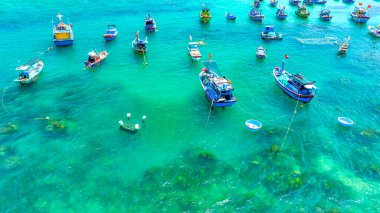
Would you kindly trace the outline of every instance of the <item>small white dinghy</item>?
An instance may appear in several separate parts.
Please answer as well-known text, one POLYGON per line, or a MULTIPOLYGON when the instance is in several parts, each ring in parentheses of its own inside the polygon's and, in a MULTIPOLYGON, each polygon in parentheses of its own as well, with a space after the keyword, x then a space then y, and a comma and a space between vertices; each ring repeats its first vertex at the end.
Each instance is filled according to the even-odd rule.
POLYGON ((338 119, 339 123, 343 126, 351 126, 355 123, 350 119, 345 117, 338 117, 338 119))
POLYGON ((245 123, 245 124, 248 129, 249 130, 253 132, 255 132, 261 129, 262 127, 262 123, 256 120, 250 119, 251 120, 247 120, 245 123))

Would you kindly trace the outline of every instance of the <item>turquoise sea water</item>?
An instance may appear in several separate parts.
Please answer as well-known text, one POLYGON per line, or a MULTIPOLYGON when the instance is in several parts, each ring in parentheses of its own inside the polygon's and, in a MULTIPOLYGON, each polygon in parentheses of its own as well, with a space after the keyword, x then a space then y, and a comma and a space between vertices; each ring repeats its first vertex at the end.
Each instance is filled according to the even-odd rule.
POLYGON ((202 1, 121 1, 96 2, 86 0, 57 2, 45 1, 4 1, 0 2, 1 79, 2 103, 0 125, 0 212, 156 212, 160 211, 175 212, 250 212, 254 211, 287 212, 376 212, 380 211, 380 43, 368 33, 367 26, 380 24, 380 3, 376 1, 363 1, 364 5, 372 4, 370 21, 362 26, 355 23, 348 17, 354 6, 331 0, 324 6, 309 6, 311 16, 307 20, 298 18, 294 13, 296 8, 281 0, 289 15, 285 23, 275 19, 275 8, 270 7, 268 0, 263 1, 261 8, 265 16, 264 23, 258 24, 247 18, 252 1, 232 1, 222 0, 208 3, 213 17, 209 25, 200 25, 198 17, 202 1), (201 63, 191 62, 187 53, 188 38, 191 33, 194 40, 203 40, 207 45, 200 47, 204 60, 210 52, 225 76, 231 79, 239 102, 230 108, 211 111, 198 79, 201 63), (286 66, 289 72, 301 72, 311 80, 315 80, 318 90, 316 98, 309 104, 298 103, 284 94, 275 84, 272 74, 273 67, 280 65, 285 54, 290 54, 286 66), (73 46, 44 52, 52 43, 52 21, 59 11, 73 23, 75 41, 73 46), (23 88, 11 81, 19 75, 15 68, 35 57, 43 59, 45 66, 39 80, 23 88), (146 126, 133 135, 119 130, 118 120, 124 119, 127 112, 132 113, 132 119, 139 122, 142 115, 147 115, 146 126), (93 72, 83 68, 88 51, 106 49, 110 54, 104 63, 93 72), (142 37, 148 36, 147 66, 143 64, 144 58, 133 53, 130 43, 139 29, 142 37), (263 42, 259 35, 265 25, 273 25, 285 35, 283 41, 263 42), (351 35, 351 46, 346 56, 338 56, 334 39, 341 39, 351 35), (143 20, 148 12, 157 20, 158 32, 146 35, 143 29, 143 20), (117 24, 119 37, 106 45, 102 37, 108 24, 117 24), (252 117, 264 123, 260 132, 252 133, 245 128, 244 122, 252 117), (318 12, 323 8, 330 8, 334 17, 331 23, 318 20, 318 12), (343 128, 337 124, 337 116, 348 116, 357 123, 350 128, 343 128), (268 50, 268 57, 262 61, 255 58, 255 49, 261 45, 268 50), (224 19, 225 12, 234 12, 237 16, 235 23, 224 19), (51 117, 52 123, 38 118, 51 117), (55 127, 55 120, 65 128, 55 127), (16 125, 16 129, 10 128, 8 123, 16 125))

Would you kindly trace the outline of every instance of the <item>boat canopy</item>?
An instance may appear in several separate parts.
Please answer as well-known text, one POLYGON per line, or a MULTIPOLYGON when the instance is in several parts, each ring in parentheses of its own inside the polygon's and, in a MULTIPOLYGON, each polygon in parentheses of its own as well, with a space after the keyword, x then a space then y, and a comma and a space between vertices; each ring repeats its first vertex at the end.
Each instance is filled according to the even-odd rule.
POLYGON ((321 12, 321 14, 329 14, 330 12, 331 11, 327 9, 323 9, 321 12))
POLYGON ((206 61, 203 61, 203 63, 205 67, 208 71, 216 72, 220 70, 219 69, 216 63, 216 61, 210 60, 206 61))
POLYGON ((21 72, 19 76, 21 77, 28 78, 29 78, 29 73, 25 71, 21 72))
POLYGON ((274 26, 266 26, 264 30, 264 33, 268 34, 270 32, 274 32, 274 26))
POLYGON ((295 81, 301 85, 311 85, 315 83, 315 81, 310 81, 305 78, 302 74, 298 73, 294 75, 292 75, 292 76, 295 81))
POLYGON ((93 51, 89 52, 88 55, 92 57, 96 56, 96 53, 93 51))

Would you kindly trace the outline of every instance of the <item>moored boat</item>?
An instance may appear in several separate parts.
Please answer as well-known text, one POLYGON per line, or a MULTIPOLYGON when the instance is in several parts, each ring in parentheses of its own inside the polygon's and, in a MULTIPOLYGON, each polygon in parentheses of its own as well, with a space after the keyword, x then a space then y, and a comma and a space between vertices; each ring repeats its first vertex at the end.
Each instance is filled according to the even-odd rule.
POLYGON ((192 60, 194 60, 199 61, 201 57, 201 54, 199 49, 198 42, 192 42, 192 38, 190 35, 190 41, 188 45, 188 50, 190 57, 191 55, 192 60))
POLYGON ((298 6, 301 2, 301 0, 289 0, 289 3, 294 6, 298 6))
POLYGON ((337 119, 339 123, 343 126, 352 126, 354 123, 354 121, 349 118, 345 117, 338 117, 338 119, 337 119))
POLYGON ((303 0, 303 3, 306 5, 312 6, 314 3, 314 1, 312 0, 303 0))
POLYGON ((262 127, 262 123, 260 121, 251 119, 249 121, 248 119, 245 123, 246 126, 248 130, 249 130, 253 132, 259 131, 262 127))
POLYGON ((327 0, 313 0, 314 4, 326 4, 327 2, 327 0))
POLYGON ((54 44, 58 47, 62 47, 69 46, 73 45, 74 37, 74 35, 72 29, 72 24, 65 24, 62 20, 63 15, 59 14, 57 16, 59 20, 59 24, 55 25, 54 24, 53 33, 54 38, 53 40, 54 44))
POLYGON ((156 23, 155 19, 150 16, 150 14, 148 14, 144 21, 145 23, 145 30, 148 32, 152 32, 156 31, 156 23))
POLYGON ((13 81, 17 83, 18 83, 22 86, 38 79, 39 75, 41 72, 44 66, 44 64, 41 60, 37 59, 30 60, 27 64, 17 67, 16 70, 21 71, 18 78, 13 81))
POLYGON ((287 17, 288 16, 285 12, 285 5, 282 9, 281 6, 279 6, 276 12, 276 17, 279 19, 285 20, 287 17))
POLYGON ((209 22, 211 18, 210 9, 203 4, 202 7, 202 9, 200 13, 200 21, 203 23, 207 23, 209 22))
POLYGON ((282 67, 275 67, 273 71, 273 75, 276 81, 276 83, 283 91, 286 94, 290 97, 298 101, 300 101, 304 103, 308 103, 309 102, 314 98, 317 88, 314 84, 315 84, 315 81, 308 81, 302 74, 298 73, 293 75, 294 74, 289 73, 284 69, 285 61, 282 62, 282 67))
POLYGON ((262 59, 266 57, 267 56, 266 54, 266 50, 261 46, 257 48, 256 53, 256 57, 260 59, 262 59))
POLYGON ((283 37, 281 33, 276 33, 274 30, 274 26, 266 26, 264 30, 261 34, 262 39, 267 40, 282 40, 283 37))
POLYGON ((236 18, 235 14, 234 16, 233 13, 228 13, 230 12, 226 13, 226 19, 231 20, 235 20, 236 18))
POLYGON ((343 0, 344 3, 354 3, 356 1, 354 0, 343 0))
POLYGON ((359 2, 359 7, 355 6, 355 8, 353 12, 351 14, 352 19, 356 22, 359 23, 366 23, 370 18, 367 14, 368 9, 371 8, 371 5, 367 5, 369 6, 366 8, 363 7, 361 2, 360 4, 359 2))
POLYGON ((330 13, 331 11, 327 9, 324 9, 320 11, 319 15, 320 19, 324 20, 325 21, 332 21, 330 20, 334 17, 330 15, 330 13))
POLYGON ((338 44, 338 54, 346 54, 350 45, 349 44, 350 37, 349 35, 347 39, 345 38, 343 43, 342 44, 338 44))
POLYGON ((270 6, 275 7, 277 5, 278 1, 279 0, 270 0, 270 6))
POLYGON ((105 50, 101 52, 92 51, 88 53, 88 59, 84 62, 86 67, 88 68, 92 68, 100 65, 103 61, 108 55, 109 53, 105 50))
POLYGON ((373 36, 380 37, 380 26, 379 24, 378 28, 377 28, 373 26, 369 26, 368 29, 369 31, 373 36))
POLYGON ((252 8, 249 13, 250 18, 255 21, 260 22, 262 22, 264 18, 264 15, 261 14, 261 10, 257 10, 256 8, 252 8))
POLYGON ((230 80, 224 79, 226 78, 221 76, 217 74, 218 68, 215 61, 209 60, 203 62, 205 66, 202 70, 199 75, 200 82, 205 93, 206 98, 212 103, 212 107, 228 107, 233 105, 237 100, 233 95, 234 88, 233 87, 230 80))
POLYGON ((296 15, 298 15, 300 17, 304 18, 308 18, 309 15, 310 17, 310 13, 307 9, 305 5, 298 5, 298 9, 295 11, 296 15))
POLYGON ((104 37, 106 41, 111 41, 115 39, 117 37, 118 33, 117 28, 116 30, 116 25, 108 25, 108 28, 106 32, 103 36, 104 37))
POLYGON ((259 0, 254 0, 253 7, 258 8, 262 5, 261 4, 259 0))
POLYGON ((135 38, 132 42, 132 48, 133 48, 135 52, 144 54, 147 50, 147 42, 148 44, 147 37, 145 40, 141 39, 140 40, 137 32, 135 35, 135 38))

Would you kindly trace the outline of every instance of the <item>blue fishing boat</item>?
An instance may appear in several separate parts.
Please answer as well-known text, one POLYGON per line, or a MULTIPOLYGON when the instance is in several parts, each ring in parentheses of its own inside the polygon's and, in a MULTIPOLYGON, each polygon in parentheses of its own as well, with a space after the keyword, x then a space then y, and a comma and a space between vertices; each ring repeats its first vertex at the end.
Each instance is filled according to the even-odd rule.
POLYGON ((283 37, 281 33, 276 33, 274 30, 274 26, 266 26, 264 30, 261 34, 262 39, 267 40, 282 40, 283 37))
POLYGON ((253 4, 253 7, 258 8, 262 5, 261 4, 259 0, 255 0, 253 4))
POLYGON ((355 6, 355 8, 353 12, 351 14, 352 19, 356 22, 359 23, 366 23, 370 18, 367 14, 368 9, 372 7, 369 4, 367 8, 362 7, 362 3, 359 3, 359 7, 355 6))
POLYGON ((59 14, 57 16, 59 20, 59 24, 55 25, 54 24, 53 33, 54 38, 53 40, 54 44, 58 47, 70 46, 73 45, 74 37, 74 35, 72 29, 72 24, 65 24, 62 20, 63 15, 59 14))
POLYGON ((147 42, 148 44, 147 37, 145 40, 141 39, 140 40, 137 32, 135 35, 135 38, 132 42, 132 48, 133 48, 135 52, 144 54, 147 50, 147 42))
POLYGON ((103 36, 104 37, 106 41, 111 41, 115 39, 117 37, 118 33, 117 28, 116 30, 116 25, 108 25, 108 28, 106 32, 103 36))
POLYGON ((281 10, 281 6, 279 6, 276 12, 276 17, 279 19, 285 20, 287 17, 288 16, 285 12, 285 5, 281 10))
POLYGON ((267 55, 266 54, 266 50, 261 46, 257 48, 256 53, 256 57, 260 59, 264 59, 267 55))
POLYGON ((327 2, 327 0, 313 0, 314 4, 326 4, 327 2))
POLYGON ((255 21, 260 22, 262 22, 264 18, 264 15, 261 14, 261 10, 257 10, 256 8, 252 8, 249 13, 250 18, 255 21))
POLYGON ((232 14, 234 13, 228 13, 230 12, 226 13, 226 18, 229 20, 235 20, 236 18, 237 17, 232 14))
POLYGON ((303 75, 299 73, 294 75, 289 73, 284 69, 285 61, 283 61, 282 64, 282 68, 278 67, 275 67, 273 71, 273 75, 276 81, 276 83, 283 91, 286 94, 290 97, 298 101, 300 101, 304 103, 308 103, 309 102, 314 98, 317 87, 313 84, 315 84, 315 81, 308 81, 303 75))
POLYGON ((289 3, 294 6, 298 6, 301 2, 301 0, 289 0, 289 3))
POLYGON ((157 31, 156 30, 156 23, 154 18, 150 17, 150 15, 149 13, 145 19, 145 27, 146 31, 151 32, 157 31))
POLYGON ((108 55, 107 51, 98 52, 94 51, 92 51, 88 53, 88 59, 83 63, 85 63, 85 67, 89 68, 93 68, 100 65, 103 61, 108 55))
POLYGON ((233 105, 237 100, 233 95, 234 88, 233 87, 230 80, 225 79, 225 77, 222 77, 216 73, 219 71, 215 61, 209 60, 203 62, 204 67, 199 75, 200 82, 205 93, 206 98, 211 102, 213 107, 228 107, 233 105))
POLYGON ((354 3, 356 1, 354 0, 343 0, 344 3, 354 3))
POLYGON ((278 1, 279 0, 270 0, 270 6, 275 7, 277 5, 278 1))
POLYGON ((306 5, 312 6, 314 3, 314 1, 312 0, 303 0, 303 3, 306 5))
POLYGON ((41 60, 37 59, 30 60, 27 64, 17 67, 16 70, 21 71, 18 78, 13 81, 17 83, 18 83, 22 86, 38 79, 39 75, 41 72, 44 66, 44 64, 41 60))
POLYGON ((330 15, 330 13, 331 11, 327 9, 323 9, 319 14, 320 19, 324 20, 325 21, 332 21, 330 20, 334 17, 330 15))

